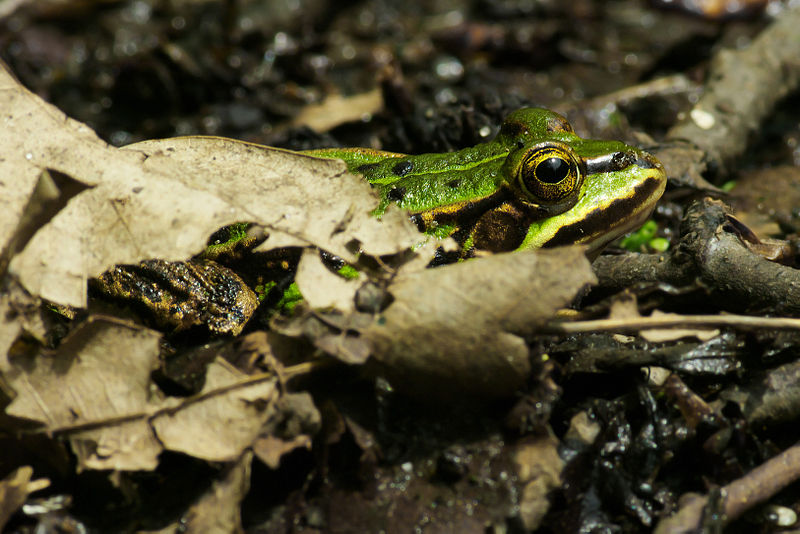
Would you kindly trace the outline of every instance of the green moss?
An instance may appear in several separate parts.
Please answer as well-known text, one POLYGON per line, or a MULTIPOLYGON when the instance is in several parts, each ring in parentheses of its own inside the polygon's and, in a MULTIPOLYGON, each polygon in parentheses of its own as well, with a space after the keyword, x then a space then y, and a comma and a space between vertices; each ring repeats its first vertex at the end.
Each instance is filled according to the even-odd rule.
POLYGON ((634 252, 641 252, 651 239, 655 238, 658 227, 654 220, 648 220, 640 229, 624 237, 620 242, 620 246, 625 249, 634 252))
POLYGON ((252 237, 248 236, 248 231, 251 225, 243 222, 229 225, 219 230, 213 234, 207 247, 200 255, 202 258, 215 260, 221 256, 234 254, 239 246, 250 247, 256 240, 252 237))
POLYGON ((263 284, 257 285, 254 289, 257 295, 259 302, 264 301, 269 294, 272 289, 277 285, 277 281, 270 281, 263 284))
POLYGON ((276 306, 276 310, 280 312, 288 315, 292 313, 297 305, 304 299, 300 292, 296 282, 292 282, 292 284, 284 291, 282 296, 276 306))
POLYGON ((337 270, 337 274, 348 280, 355 279, 359 277, 359 271, 349 264, 345 264, 337 270))
POLYGON ((662 237, 658 237, 651 240, 648 244, 650 248, 657 252, 664 252, 668 250, 670 243, 668 239, 662 237))

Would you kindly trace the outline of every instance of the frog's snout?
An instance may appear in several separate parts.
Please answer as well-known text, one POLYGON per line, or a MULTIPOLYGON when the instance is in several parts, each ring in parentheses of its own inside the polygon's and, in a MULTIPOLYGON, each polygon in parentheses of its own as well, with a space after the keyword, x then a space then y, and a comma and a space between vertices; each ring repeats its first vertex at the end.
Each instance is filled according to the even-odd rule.
POLYGON ((634 149, 622 150, 591 158, 586 158, 585 163, 587 174, 606 173, 624 170, 632 166, 635 166, 641 169, 655 169, 663 172, 662 164, 653 156, 645 151, 634 149))
POLYGON ((639 151, 636 155, 635 163, 638 167, 646 169, 662 169, 662 164, 652 155, 647 152, 639 151))

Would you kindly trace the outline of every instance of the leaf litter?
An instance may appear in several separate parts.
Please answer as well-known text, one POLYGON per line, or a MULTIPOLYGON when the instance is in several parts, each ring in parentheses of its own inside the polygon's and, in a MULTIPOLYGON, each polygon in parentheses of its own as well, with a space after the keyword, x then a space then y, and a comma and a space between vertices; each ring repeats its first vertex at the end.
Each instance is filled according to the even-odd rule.
MULTIPOLYGON (((0 345, 9 351, 0 369, 13 397, 5 413, 40 423, 38 431, 68 436, 79 470, 147 471, 156 469, 164 451, 175 451, 211 462, 250 462, 247 450, 275 469, 283 456, 298 448, 309 448, 320 421, 312 402, 291 403, 280 378, 282 365, 270 356, 266 374, 248 375, 220 358, 208 365, 203 390, 188 399, 166 395, 152 377, 160 362, 161 333, 118 319, 93 315, 79 324, 53 349, 46 349, 49 327, 33 312, 42 302, 84 308, 87 303, 87 280, 118 264, 130 264, 146 259, 185 260, 202 251, 211 232, 234 222, 253 222, 269 236, 258 250, 292 246, 305 247, 297 281, 307 298, 305 312, 279 328, 285 338, 313 345, 349 364, 369 363, 366 369, 410 391, 427 394, 510 396, 530 378, 532 370, 525 338, 594 278, 581 248, 498 255, 434 269, 424 269, 437 243, 420 234, 401 210, 389 210, 380 221, 370 216, 377 199, 363 180, 346 172, 342 163, 228 139, 192 137, 148 141, 120 149, 105 145, 88 127, 70 119, 17 84, 5 70, 0 70, 0 101, 8 134, 0 138, 0 152, 10 156, 0 162, 0 171, 14 179, 0 183, 5 232, 0 235, 7 288, 18 282, 17 297, 1 294, 0 345), (343 280, 317 261, 321 249, 354 265, 371 265, 357 280, 343 280), (355 298, 368 283, 391 296, 387 305, 367 313, 356 309, 355 298), (39 209, 36 193, 54 175, 58 210, 39 209), (277 430, 294 417, 307 421, 288 434, 277 430), (21 341, 40 343, 38 351, 19 351, 21 341), (308 322, 322 318, 322 327, 310 328, 308 322)), ((246 490, 239 477, 230 482, 234 496, 223 506, 236 508, 246 490)), ((263 338, 247 351, 271 356, 275 338, 263 338)), ((196 511, 191 516, 202 523, 207 514, 196 511)))
MULTIPOLYGON (((286 151, 222 138, 182 138, 145 142, 121 149, 108 146, 84 125, 66 118, 61 112, 24 89, 4 69, 0 71, 0 105, 5 111, 5 134, 0 141, 0 152, 10 155, 1 162, 3 175, 15 178, 0 184, 0 198, 7 199, 7 217, 21 217, 43 169, 55 170, 88 187, 48 220, 44 220, 21 251, 10 260, 9 271, 33 294, 59 304, 86 307, 86 282, 116 264, 128 264, 151 258, 179 261, 202 251, 211 232, 233 222, 255 222, 272 234, 262 248, 296 245, 318 247, 355 263, 358 253, 378 255, 396 254, 410 247, 420 238, 414 226, 397 211, 378 221, 369 214, 377 201, 367 184, 346 172, 341 162, 313 158, 286 151)), ((15 238, 7 230, 2 236, 2 251, 15 238)), ((3 220, 3 229, 16 228, 15 220, 3 220)))

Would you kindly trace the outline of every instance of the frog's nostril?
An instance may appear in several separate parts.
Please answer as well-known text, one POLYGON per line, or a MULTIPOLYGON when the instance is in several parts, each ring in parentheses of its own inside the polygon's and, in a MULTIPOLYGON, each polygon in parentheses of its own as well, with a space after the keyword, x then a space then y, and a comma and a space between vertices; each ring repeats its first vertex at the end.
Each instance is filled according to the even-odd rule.
POLYGON ((636 155, 631 151, 620 151, 613 154, 612 159, 613 160, 612 165, 615 168, 612 170, 622 170, 634 164, 636 160, 636 155))
POLYGON ((635 162, 638 167, 650 169, 657 168, 661 166, 660 162, 653 156, 650 154, 645 152, 641 152, 637 154, 635 162))

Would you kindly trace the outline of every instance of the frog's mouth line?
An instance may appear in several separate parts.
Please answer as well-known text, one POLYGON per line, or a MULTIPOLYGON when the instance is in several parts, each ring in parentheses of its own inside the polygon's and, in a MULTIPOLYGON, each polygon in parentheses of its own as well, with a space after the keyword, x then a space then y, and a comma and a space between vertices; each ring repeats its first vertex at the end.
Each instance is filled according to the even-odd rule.
POLYGON ((593 249, 604 245, 621 235, 628 230, 641 224, 649 215, 663 192, 665 183, 661 172, 654 174, 635 187, 631 195, 613 201, 608 205, 589 213, 579 221, 565 225, 556 231, 557 232, 541 246, 548 247, 577 243, 591 244, 593 249), (587 229, 594 229, 588 234, 587 229))

